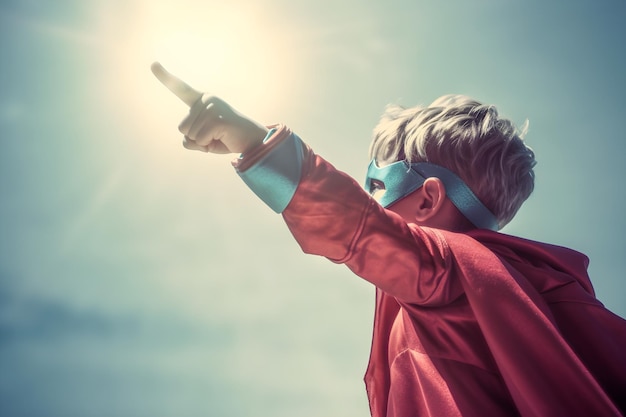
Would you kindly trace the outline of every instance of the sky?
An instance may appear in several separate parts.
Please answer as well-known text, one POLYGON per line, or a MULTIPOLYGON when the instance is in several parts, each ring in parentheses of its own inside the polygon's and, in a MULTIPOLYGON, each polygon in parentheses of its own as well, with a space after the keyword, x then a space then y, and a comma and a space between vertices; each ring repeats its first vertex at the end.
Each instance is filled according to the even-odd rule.
POLYGON ((626 5, 622 0, 570 1, 459 0, 311 1, 264 0, 242 1, 0 0, 0 414, 14 416, 133 416, 366 416, 369 412, 362 379, 370 349, 374 289, 341 266, 302 253, 280 219, 247 189, 231 168, 230 157, 185 151, 177 127, 188 109, 154 79, 148 67, 156 60, 198 89, 218 95, 258 122, 287 124, 320 154, 359 180, 364 176, 371 130, 387 104, 426 105, 442 94, 459 93, 496 105, 502 115, 530 126, 526 141, 537 152, 536 191, 502 232, 573 248, 591 257, 589 270, 599 299, 616 314, 626 317, 626 208, 623 117, 626 112, 626 59, 624 53, 626 5))

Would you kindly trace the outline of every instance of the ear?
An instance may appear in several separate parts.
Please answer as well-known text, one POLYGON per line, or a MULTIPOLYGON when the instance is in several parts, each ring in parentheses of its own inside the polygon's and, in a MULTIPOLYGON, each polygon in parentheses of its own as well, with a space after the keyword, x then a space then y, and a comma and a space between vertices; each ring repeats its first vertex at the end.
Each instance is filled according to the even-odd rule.
POLYGON ((439 178, 431 177, 426 179, 422 187, 418 190, 419 196, 417 207, 415 207, 415 219, 421 223, 425 223, 434 217, 442 210, 446 197, 445 187, 442 181, 439 178))

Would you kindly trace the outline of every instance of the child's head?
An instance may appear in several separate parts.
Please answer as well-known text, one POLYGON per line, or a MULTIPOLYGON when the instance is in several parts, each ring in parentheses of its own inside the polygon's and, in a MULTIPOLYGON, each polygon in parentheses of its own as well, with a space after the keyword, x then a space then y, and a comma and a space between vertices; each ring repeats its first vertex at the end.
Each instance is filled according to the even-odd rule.
POLYGON ((444 167, 457 174, 496 217, 500 228, 508 223, 534 189, 534 153, 523 141, 524 130, 519 131, 510 120, 499 117, 495 106, 482 104, 466 96, 448 95, 440 98, 427 107, 404 108, 399 106, 389 106, 373 132, 373 141, 370 147, 370 157, 375 159, 380 166, 403 160, 411 163, 427 162, 444 167))

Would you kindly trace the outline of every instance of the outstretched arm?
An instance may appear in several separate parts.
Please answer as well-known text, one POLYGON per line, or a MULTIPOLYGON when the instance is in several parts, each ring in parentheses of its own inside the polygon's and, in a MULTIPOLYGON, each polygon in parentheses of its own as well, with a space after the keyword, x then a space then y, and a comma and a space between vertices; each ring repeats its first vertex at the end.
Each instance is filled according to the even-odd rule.
POLYGON ((349 176, 337 170, 333 166, 317 155, 285 126, 270 130, 239 113, 222 100, 199 92, 166 71, 158 64, 153 64, 152 70, 156 77, 191 109, 178 128, 184 136, 184 146, 189 149, 215 153, 246 153, 234 163, 238 173, 251 189, 273 209, 282 214, 291 232, 305 252, 326 257, 334 262, 345 264, 357 274, 389 294, 407 302, 432 305, 451 302, 461 293, 460 282, 449 282, 447 274, 448 250, 439 232, 409 226, 401 217, 381 207, 349 176))

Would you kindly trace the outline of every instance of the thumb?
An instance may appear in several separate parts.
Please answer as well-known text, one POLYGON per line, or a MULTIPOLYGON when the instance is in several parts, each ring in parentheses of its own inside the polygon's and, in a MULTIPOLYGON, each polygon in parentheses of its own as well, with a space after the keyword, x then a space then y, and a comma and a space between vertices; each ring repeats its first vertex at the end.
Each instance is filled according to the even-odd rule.
POLYGON ((158 62, 154 62, 151 66, 151 70, 158 80, 164 85, 175 95, 190 107, 201 98, 202 93, 196 90, 180 79, 170 73, 158 62))

